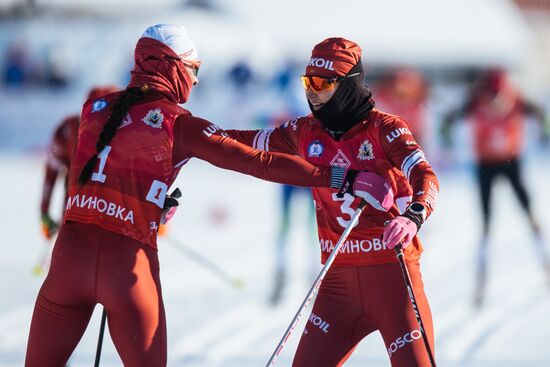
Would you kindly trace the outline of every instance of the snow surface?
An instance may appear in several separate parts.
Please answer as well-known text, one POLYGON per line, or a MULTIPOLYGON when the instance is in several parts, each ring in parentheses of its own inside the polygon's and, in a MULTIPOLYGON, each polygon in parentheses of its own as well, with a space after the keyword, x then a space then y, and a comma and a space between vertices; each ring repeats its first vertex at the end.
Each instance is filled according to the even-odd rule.
MULTIPOLYGON (((168 366, 208 367, 213 366, 264 366, 311 285, 307 247, 306 218, 308 201, 304 198, 293 204, 294 212, 289 264, 292 278, 280 307, 269 307, 267 300, 272 283, 273 254, 278 217, 278 186, 219 169, 193 159, 182 171, 176 183, 184 191, 181 209, 172 223, 169 235, 220 265, 227 273, 246 282, 243 289, 235 289, 201 266, 167 240, 160 240, 161 275, 168 322, 168 366), (219 212, 228 214, 220 223, 219 212)), ((462 367, 550 367, 550 291, 536 258, 527 224, 508 185, 501 184, 496 187, 494 234, 491 243, 489 278, 486 306, 476 313, 472 306, 475 257, 480 226, 475 183, 468 171, 447 171, 440 174, 442 188, 437 210, 421 231, 426 250, 422 262, 425 287, 432 307, 436 332, 436 354, 439 366, 462 367)), ((0 191, 4 193, 0 213, 4 252, 0 262, 0 366, 22 366, 34 300, 43 279, 30 273, 46 244, 39 234, 38 207, 42 175, 42 160, 34 156, 12 156, 4 154, 0 158, 1 177, 0 191)), ((550 205, 547 183, 550 179, 549 157, 548 153, 531 156, 527 166, 528 186, 537 196, 533 203, 548 239, 550 215, 546 209, 550 205)), ((389 362, 380 335, 374 333, 363 340, 346 366, 388 366, 389 362)), ((101 307, 97 307, 89 326, 71 360, 71 366, 89 366, 93 363, 100 320, 101 307)), ((277 366, 289 366, 310 308, 279 358, 277 366)), ((107 335, 104 344, 101 366, 121 366, 120 360, 107 335)))

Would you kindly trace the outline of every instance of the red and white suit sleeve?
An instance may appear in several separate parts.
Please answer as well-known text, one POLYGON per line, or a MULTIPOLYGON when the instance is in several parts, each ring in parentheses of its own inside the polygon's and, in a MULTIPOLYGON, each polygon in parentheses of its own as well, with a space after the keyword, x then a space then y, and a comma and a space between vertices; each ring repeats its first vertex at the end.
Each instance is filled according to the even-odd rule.
POLYGON ((300 119, 293 119, 273 129, 251 130, 228 130, 226 131, 229 136, 242 143, 259 150, 284 153, 298 155, 298 144, 302 126, 303 126, 300 119))
POLYGON ((438 180, 421 147, 415 140, 410 131, 406 122, 398 117, 394 119, 383 121, 380 127, 380 140, 383 148, 392 164, 401 170, 409 182, 413 190, 412 202, 419 202, 425 204, 428 217, 435 208, 439 187, 438 180))
MULTIPOLYGON (((217 126, 203 119, 187 115, 179 117, 176 122, 174 136, 175 145, 174 151, 176 163, 180 158, 195 157, 207 161, 218 167, 251 175, 266 180, 290 185, 312 187, 330 187, 330 168, 315 166, 303 159, 292 155, 258 150, 238 142, 217 126)), ((250 133, 250 139, 254 139, 250 133)))

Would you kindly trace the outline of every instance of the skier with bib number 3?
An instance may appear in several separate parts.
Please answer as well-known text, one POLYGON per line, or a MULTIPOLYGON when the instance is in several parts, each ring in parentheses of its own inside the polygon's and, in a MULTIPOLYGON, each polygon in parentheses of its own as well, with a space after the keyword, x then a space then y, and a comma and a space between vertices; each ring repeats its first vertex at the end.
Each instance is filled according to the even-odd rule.
POLYGON ((200 64, 196 48, 183 27, 175 25, 157 25, 147 28, 135 47, 135 64, 130 82, 125 90, 87 101, 83 107, 76 149, 72 158, 69 181, 69 191, 65 215, 53 252, 51 267, 37 297, 30 329, 25 365, 47 367, 64 366, 86 329, 96 304, 102 304, 106 312, 110 335, 125 366, 167 366, 166 323, 160 283, 156 238, 163 214, 177 203, 167 192, 182 166, 194 157, 207 161, 218 167, 285 184, 337 188, 354 186, 360 189, 363 172, 353 172, 345 176, 343 170, 312 164, 298 157, 285 154, 259 151, 229 138, 225 132, 212 123, 194 116, 178 105, 187 101, 192 88, 198 81, 197 75, 200 64))
MULTIPOLYGON (((364 82, 365 75, 361 61, 361 49, 357 44, 342 38, 329 38, 315 46, 302 81, 312 114, 292 120, 274 129, 266 130, 237 131, 227 130, 230 136, 255 148, 298 155, 315 164, 332 166, 348 170, 363 170, 369 173, 362 175, 364 197, 371 204, 366 207, 356 227, 352 230, 320 287, 316 300, 297 349, 293 363, 294 367, 330 367, 343 365, 360 341, 369 334, 377 330, 381 333, 393 367, 430 366, 429 356, 421 334, 394 249, 398 244, 402 244, 418 305, 430 346, 433 352, 433 327, 430 309, 424 292, 419 262, 422 248, 417 232, 434 209, 439 188, 437 179, 422 150, 412 135, 407 124, 402 118, 377 110, 370 91, 364 82), (412 192, 412 203, 404 207, 402 203, 409 202, 412 192)), ((316 208, 319 239, 324 264, 355 212, 361 200, 345 190, 315 187, 311 189, 316 208)))

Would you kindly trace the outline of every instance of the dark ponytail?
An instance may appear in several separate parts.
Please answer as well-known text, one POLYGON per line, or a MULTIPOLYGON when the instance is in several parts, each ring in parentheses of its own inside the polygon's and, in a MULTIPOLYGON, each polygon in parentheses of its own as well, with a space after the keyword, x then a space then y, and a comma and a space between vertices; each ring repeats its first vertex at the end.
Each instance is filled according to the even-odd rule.
POLYGON ((147 85, 145 85, 140 88, 126 88, 113 103, 111 109, 111 113, 102 131, 96 144, 96 153, 91 157, 82 170, 79 179, 79 184, 82 185, 86 183, 90 178, 92 171, 96 164, 98 159, 98 155, 112 140, 118 128, 121 124, 130 107, 134 104, 147 93, 149 89, 147 85))

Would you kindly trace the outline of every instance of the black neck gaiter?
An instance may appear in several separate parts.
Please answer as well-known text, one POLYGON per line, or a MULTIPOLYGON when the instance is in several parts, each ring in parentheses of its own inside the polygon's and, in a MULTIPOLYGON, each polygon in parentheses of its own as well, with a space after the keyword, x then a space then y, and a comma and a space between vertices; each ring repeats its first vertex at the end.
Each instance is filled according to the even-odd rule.
POLYGON ((359 75, 341 80, 339 87, 331 99, 319 109, 315 111, 309 100, 308 102, 310 109, 315 117, 320 120, 326 129, 330 131, 335 138, 337 138, 357 124, 365 119, 370 111, 374 108, 375 103, 372 97, 372 93, 364 82, 365 73, 362 66, 361 59, 349 72, 348 75, 359 72, 359 75))

